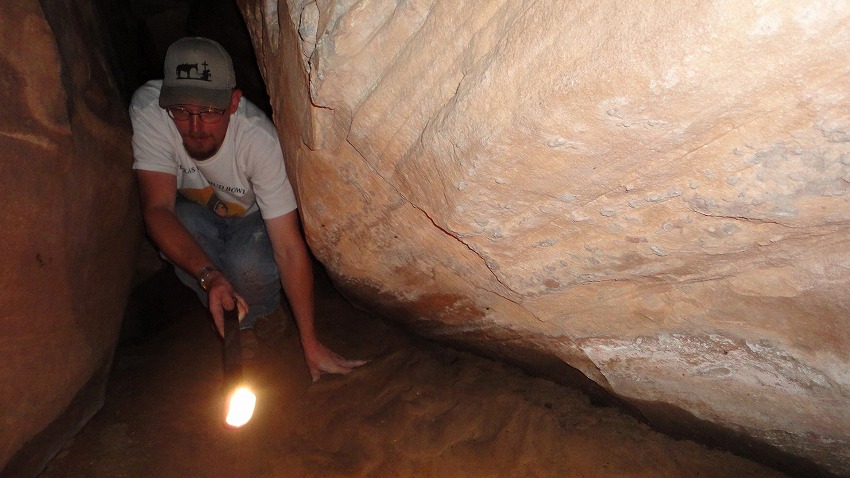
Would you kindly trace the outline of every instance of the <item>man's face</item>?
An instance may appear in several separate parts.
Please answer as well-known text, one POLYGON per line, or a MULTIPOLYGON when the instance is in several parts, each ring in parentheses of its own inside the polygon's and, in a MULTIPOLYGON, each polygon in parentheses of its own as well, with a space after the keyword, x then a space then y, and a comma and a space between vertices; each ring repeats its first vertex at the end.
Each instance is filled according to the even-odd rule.
POLYGON ((241 90, 235 89, 232 94, 230 104, 226 110, 216 110, 207 106, 191 105, 180 105, 172 108, 186 111, 191 115, 186 119, 176 119, 172 114, 172 120, 176 126, 183 141, 183 145, 189 156, 196 160, 204 160, 213 156, 219 149, 223 143, 229 123, 230 116, 236 112, 241 96, 241 90), (218 119, 216 123, 210 123, 203 120, 199 113, 218 119), (221 113, 220 119, 215 115, 221 113))

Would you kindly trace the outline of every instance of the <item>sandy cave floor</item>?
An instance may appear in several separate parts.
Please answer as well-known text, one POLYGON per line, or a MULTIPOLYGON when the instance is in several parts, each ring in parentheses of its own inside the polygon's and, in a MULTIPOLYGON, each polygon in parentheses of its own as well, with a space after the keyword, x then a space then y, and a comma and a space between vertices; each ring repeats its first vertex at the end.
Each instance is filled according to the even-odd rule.
POLYGON ((295 332, 268 334, 257 359, 245 365, 244 376, 253 383, 259 399, 253 420, 241 430, 222 426, 224 402, 221 342, 209 326, 205 311, 175 279, 161 279, 160 294, 147 296, 166 317, 147 318, 161 324, 144 337, 118 347, 103 408, 51 462, 39 478, 232 477, 775 477, 786 476, 740 457, 660 434, 618 410, 592 406, 582 393, 523 373, 513 367, 417 339, 352 308, 331 286, 322 274, 317 274, 317 325, 327 344, 347 357, 372 359, 370 363, 347 376, 326 376, 314 384, 310 381, 295 332))

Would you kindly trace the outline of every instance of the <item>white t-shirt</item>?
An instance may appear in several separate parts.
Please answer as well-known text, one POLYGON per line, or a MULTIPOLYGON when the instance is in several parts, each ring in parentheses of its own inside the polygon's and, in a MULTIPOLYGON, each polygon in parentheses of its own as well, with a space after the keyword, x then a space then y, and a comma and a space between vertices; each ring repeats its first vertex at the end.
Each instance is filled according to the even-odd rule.
POLYGON ((281 149, 274 125, 259 108, 243 97, 236 112, 231 117, 222 146, 214 156, 200 162, 189 157, 183 146, 179 132, 165 110, 159 107, 158 101, 162 80, 153 80, 140 87, 133 95, 130 108, 130 116, 134 130, 132 142, 135 160, 132 169, 169 173, 176 176, 178 192, 183 196, 207 207, 222 216, 243 216, 259 210, 264 220, 277 217, 297 209, 297 203, 286 173, 281 149))

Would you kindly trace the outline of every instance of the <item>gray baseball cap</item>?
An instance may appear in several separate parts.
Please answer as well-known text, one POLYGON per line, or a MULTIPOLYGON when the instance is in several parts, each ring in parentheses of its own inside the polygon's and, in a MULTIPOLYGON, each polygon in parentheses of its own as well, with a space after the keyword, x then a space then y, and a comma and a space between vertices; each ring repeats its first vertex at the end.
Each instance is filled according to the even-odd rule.
POLYGON ((164 63, 164 77, 158 104, 163 108, 178 105, 193 105, 210 107, 223 110, 229 106, 232 91, 235 86, 235 74, 230 56, 220 44, 210 39, 199 37, 185 37, 173 43, 167 51, 164 63))

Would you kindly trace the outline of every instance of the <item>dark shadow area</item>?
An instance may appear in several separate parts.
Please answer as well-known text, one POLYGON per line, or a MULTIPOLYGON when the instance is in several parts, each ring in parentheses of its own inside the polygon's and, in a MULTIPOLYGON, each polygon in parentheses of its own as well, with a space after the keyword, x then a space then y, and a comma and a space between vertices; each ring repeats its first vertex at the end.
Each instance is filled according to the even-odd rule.
POLYGON ((741 433, 698 418, 688 411, 667 403, 633 400, 634 406, 638 408, 655 429, 677 439, 696 441, 714 449, 725 450, 766 465, 795 477, 804 478, 841 478, 837 475, 830 473, 811 461, 788 453, 774 446, 741 433))
POLYGON ((191 290, 181 283, 174 272, 173 265, 165 265, 135 288, 130 295, 122 326, 119 342, 119 346, 123 345, 140 344, 161 331, 180 317, 196 307, 192 302, 195 298, 191 290))
POLYGON ((111 369, 111 363, 103 363, 95 372, 89 380, 79 391, 61 415, 25 444, 20 449, 6 464, 0 472, 0 477, 5 478, 29 477, 43 469, 49 460, 79 432, 102 407, 111 369))
POLYGON ((219 42, 230 54, 233 60, 238 86, 246 97, 263 110, 270 118, 272 114, 268 95, 245 23, 234 0, 93 0, 103 13, 106 30, 111 39, 111 62, 119 88, 127 106, 134 91, 146 81, 163 77, 163 62, 168 45, 184 36, 203 36, 219 42))

